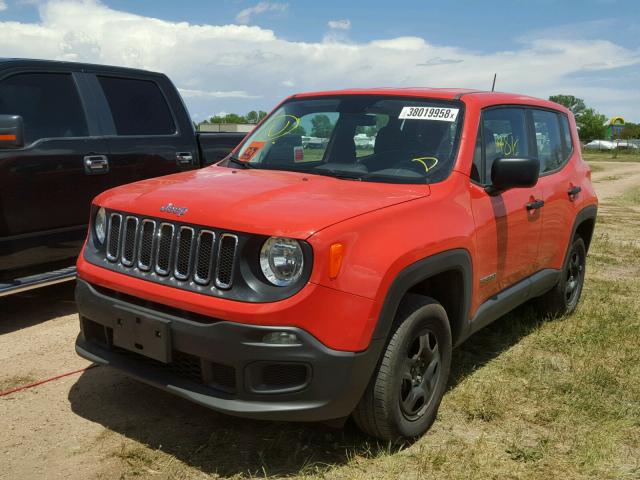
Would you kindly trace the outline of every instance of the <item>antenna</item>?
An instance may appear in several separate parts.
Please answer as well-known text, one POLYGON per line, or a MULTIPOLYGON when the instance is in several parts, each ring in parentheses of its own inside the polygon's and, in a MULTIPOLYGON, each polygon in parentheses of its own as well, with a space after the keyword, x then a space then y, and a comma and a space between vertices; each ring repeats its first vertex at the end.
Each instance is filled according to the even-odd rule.
POLYGON ((494 73, 494 75, 492 87, 491 91, 494 92, 495 88, 496 79, 497 75, 497 73, 494 73))

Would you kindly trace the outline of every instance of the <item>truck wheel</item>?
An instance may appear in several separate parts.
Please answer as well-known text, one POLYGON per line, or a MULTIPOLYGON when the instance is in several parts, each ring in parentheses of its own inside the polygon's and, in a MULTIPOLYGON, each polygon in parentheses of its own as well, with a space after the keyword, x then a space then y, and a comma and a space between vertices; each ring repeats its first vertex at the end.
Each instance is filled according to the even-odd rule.
POLYGON ((449 321, 444 308, 433 299, 419 295, 408 294, 403 300, 398 310, 390 338, 379 364, 361 400, 353 414, 356 423, 365 433, 387 441, 395 441, 419 437, 428 430, 434 421, 447 384, 451 363, 452 342, 449 321))
POLYGON ((559 316, 572 313, 577 306, 582 292, 585 275, 586 257, 586 248, 582 237, 576 236, 573 241, 566 258, 562 273, 559 281, 550 291, 539 297, 539 304, 543 313, 548 316, 559 316))

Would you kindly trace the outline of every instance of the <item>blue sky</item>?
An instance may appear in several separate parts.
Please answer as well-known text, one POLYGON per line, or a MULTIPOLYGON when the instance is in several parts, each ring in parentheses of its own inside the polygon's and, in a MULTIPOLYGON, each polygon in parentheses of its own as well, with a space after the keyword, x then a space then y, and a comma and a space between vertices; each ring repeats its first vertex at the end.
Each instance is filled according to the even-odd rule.
POLYGON ((498 73, 497 89, 542 96, 558 93, 573 93, 609 116, 619 114, 640 122, 640 5, 636 0, 438 1, 269 1, 223 0, 203 2, 96 0, 0 0, 0 56, 32 56, 122 64, 165 71, 182 91, 195 119, 224 111, 243 112, 253 107, 268 110, 282 97, 296 91, 361 86, 462 86, 488 89, 494 70, 498 73))

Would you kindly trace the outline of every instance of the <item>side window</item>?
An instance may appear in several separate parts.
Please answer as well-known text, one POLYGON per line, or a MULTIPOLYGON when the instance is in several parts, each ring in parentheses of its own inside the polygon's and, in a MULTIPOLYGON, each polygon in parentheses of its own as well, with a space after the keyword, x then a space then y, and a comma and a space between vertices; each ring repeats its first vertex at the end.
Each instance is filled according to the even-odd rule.
POLYGON ((568 117, 563 114, 558 114, 561 122, 562 130, 564 138, 565 156, 565 161, 567 161, 570 156, 573 152, 573 142, 571 133, 571 129, 568 117))
POLYGON ((538 158, 540 162, 540 172, 542 173, 558 169, 564 162, 564 154, 559 121, 556 113, 550 111, 533 109, 532 115, 536 137, 536 142, 538 154, 538 158))
POLYGON ((157 84, 151 81, 111 77, 97 76, 109 104, 114 122, 117 134, 122 136, 143 135, 171 135, 177 131, 168 105, 157 84))
POLYGON ((484 173, 480 172, 482 184, 490 184, 492 164, 498 158, 507 158, 526 157, 531 155, 526 129, 525 114, 524 109, 512 107, 501 107, 487 110, 482 113, 482 135, 484 159, 484 173))
POLYGON ((25 73, 12 76, 0 82, 0 114, 19 115, 23 118, 25 140, 26 144, 45 138, 84 137, 89 135, 84 112, 78 92, 71 74, 57 73, 25 73))

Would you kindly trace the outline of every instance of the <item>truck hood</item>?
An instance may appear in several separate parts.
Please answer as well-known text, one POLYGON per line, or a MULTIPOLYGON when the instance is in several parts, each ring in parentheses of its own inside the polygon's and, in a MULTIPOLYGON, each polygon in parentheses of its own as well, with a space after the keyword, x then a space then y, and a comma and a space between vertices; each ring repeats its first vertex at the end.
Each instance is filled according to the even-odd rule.
POLYGON ((336 179, 331 177, 273 170, 243 169, 237 170, 225 167, 213 166, 208 168, 136 182, 107 191, 97 197, 95 203, 110 209, 234 231, 303 239, 328 226, 365 213, 430 195, 429 185, 389 184, 336 179))

